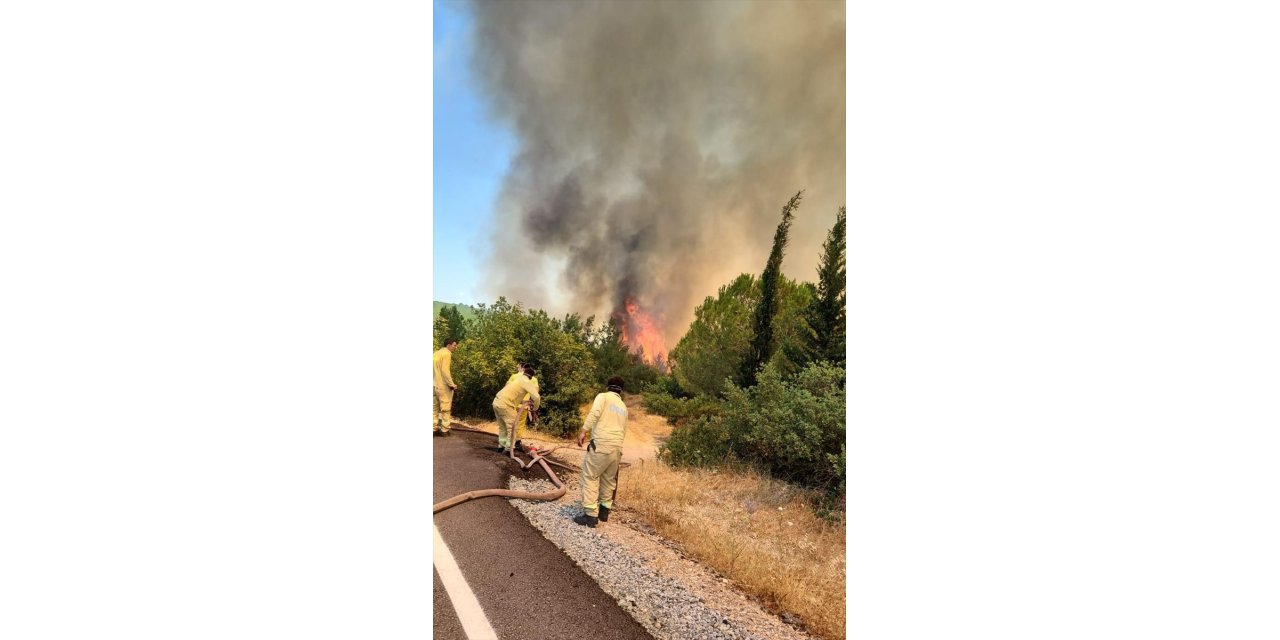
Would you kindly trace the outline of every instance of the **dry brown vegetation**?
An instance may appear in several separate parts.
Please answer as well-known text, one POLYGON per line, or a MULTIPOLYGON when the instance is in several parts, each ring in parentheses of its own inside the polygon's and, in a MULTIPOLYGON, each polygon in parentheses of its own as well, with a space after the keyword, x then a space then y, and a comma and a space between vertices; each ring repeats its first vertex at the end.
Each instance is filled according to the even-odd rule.
POLYGON ((784 483, 760 475, 740 472, 673 469, 661 463, 646 462, 629 466, 620 476, 619 507, 635 510, 662 535, 679 543, 687 553, 713 568, 779 613, 789 612, 799 617, 811 632, 829 639, 845 637, 845 532, 843 522, 831 523, 815 515, 813 496, 784 483))

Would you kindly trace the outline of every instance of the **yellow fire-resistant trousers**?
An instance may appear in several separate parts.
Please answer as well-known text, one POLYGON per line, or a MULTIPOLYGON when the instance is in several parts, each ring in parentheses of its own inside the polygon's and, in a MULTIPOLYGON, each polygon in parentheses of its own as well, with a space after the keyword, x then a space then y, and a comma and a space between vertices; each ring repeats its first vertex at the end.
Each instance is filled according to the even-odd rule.
POLYGON ((504 448, 512 445, 520 439, 520 435, 528 423, 529 409, 522 405, 516 408, 514 412, 517 417, 513 427, 504 428, 500 420, 498 433, 499 445, 504 448))
POLYGON ((583 509, 586 515, 597 517, 600 504, 609 509, 613 508, 612 498, 617 482, 618 471, 622 453, 622 445, 589 446, 583 460, 581 481, 583 509))
POLYGON ((447 433, 452 423, 451 409, 452 399, 454 393, 453 389, 446 387, 442 388, 437 386, 434 390, 433 398, 434 402, 433 421, 433 431, 439 431, 443 433, 447 433))
POLYGON ((499 446, 505 448, 511 445, 515 441, 507 439, 517 425, 517 408, 507 404, 501 401, 495 400, 492 406, 494 410, 498 427, 498 438, 499 446))

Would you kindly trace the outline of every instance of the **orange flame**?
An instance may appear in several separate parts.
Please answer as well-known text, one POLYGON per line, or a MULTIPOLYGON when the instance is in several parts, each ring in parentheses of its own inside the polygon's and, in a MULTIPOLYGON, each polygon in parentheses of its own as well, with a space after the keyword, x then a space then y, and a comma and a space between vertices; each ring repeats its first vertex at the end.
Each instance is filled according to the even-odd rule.
POLYGON ((616 314, 621 331, 622 342, 634 353, 643 349, 643 359, 650 364, 654 364, 658 356, 665 356, 667 349, 664 338, 658 327, 658 323, 652 315, 639 307, 633 298, 627 298, 624 302, 624 311, 616 314))

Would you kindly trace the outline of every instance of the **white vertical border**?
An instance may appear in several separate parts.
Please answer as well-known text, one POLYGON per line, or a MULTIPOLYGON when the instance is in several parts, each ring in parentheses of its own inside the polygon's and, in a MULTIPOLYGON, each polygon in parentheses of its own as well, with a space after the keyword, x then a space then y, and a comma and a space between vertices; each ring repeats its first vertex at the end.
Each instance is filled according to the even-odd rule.
POLYGON ((1083 2, 853 2, 848 5, 849 299, 850 385, 848 635, 857 638, 1260 638, 1280 636, 1280 547, 1274 487, 1280 486, 1276 391, 1280 386, 1279 288, 1280 134, 1275 3, 1083 2))
POLYGON ((186 4, 132 0, 110 3, 57 1, 0 4, 0 427, 0 500, 5 542, 0 548, 0 637, 263 638, 419 638, 429 635, 431 610, 429 385, 431 272, 431 2, 318 3, 273 0, 186 4))

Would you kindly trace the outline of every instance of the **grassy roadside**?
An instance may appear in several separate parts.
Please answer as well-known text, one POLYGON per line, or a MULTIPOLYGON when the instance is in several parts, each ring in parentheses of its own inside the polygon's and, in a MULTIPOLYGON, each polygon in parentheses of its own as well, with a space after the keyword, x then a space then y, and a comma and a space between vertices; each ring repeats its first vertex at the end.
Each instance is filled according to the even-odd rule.
POLYGON ((845 638, 845 531, 843 522, 833 524, 815 516, 813 496, 791 486, 761 475, 731 471, 673 469, 661 463, 649 462, 628 467, 620 477, 619 506, 635 510, 663 536, 678 542, 686 552, 729 578, 746 592, 758 597, 776 613, 792 613, 804 621, 810 631, 825 638, 845 638))

